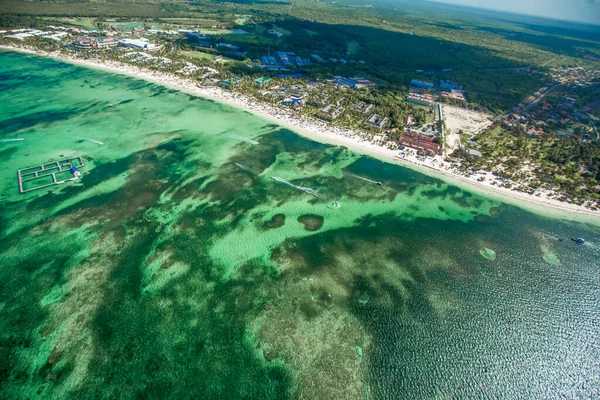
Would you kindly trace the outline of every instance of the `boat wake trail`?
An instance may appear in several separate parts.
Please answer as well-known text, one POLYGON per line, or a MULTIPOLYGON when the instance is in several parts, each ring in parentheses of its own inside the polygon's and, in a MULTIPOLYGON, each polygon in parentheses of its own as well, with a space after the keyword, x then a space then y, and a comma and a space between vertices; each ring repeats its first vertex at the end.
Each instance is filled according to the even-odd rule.
POLYGON ((76 139, 79 141, 85 141, 93 143, 100 145, 103 145, 104 143, 100 141, 93 139, 87 138, 83 138, 81 137, 76 139))
POLYGON ((288 181, 283 179, 283 178, 272 176, 271 178, 276 181, 286 184, 297 189, 305 192, 316 197, 319 197, 317 191, 311 188, 296 185, 288 181))
POLYGON ((0 139, 0 143, 7 142, 23 141, 25 139, 21 138, 15 138, 13 139, 0 139))
POLYGON ((230 138, 239 140, 253 145, 257 145, 260 143, 258 142, 241 136, 233 135, 228 135, 230 138))
POLYGON ((352 174, 349 174, 354 177, 362 180, 368 182, 379 185, 381 186, 382 184, 381 182, 372 180, 367 178, 352 174))

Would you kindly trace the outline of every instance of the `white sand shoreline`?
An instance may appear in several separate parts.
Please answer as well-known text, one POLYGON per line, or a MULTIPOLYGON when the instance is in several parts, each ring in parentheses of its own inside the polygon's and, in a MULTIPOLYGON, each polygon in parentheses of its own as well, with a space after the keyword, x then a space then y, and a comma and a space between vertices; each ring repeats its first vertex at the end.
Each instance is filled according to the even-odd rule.
POLYGON ((431 157, 424 162, 411 155, 404 158, 398 157, 399 151, 386 148, 359 138, 359 133, 346 129, 332 126, 320 121, 294 115, 289 111, 261 103, 251 97, 217 88, 199 87, 190 80, 160 72, 145 70, 135 66, 116 62, 95 60, 85 60, 54 53, 50 53, 13 46, 0 45, 0 49, 16 51, 54 58, 69 63, 126 75, 145 80, 190 94, 223 103, 252 113, 291 130, 309 139, 329 144, 344 146, 351 150, 374 157, 382 161, 402 165, 435 178, 440 178, 449 183, 479 194, 532 211, 543 216, 577 221, 600 225, 600 211, 593 211, 577 205, 563 202, 549 198, 547 193, 542 193, 539 197, 525 193, 492 185, 493 176, 489 173, 485 176, 486 180, 482 182, 461 175, 450 170, 448 164, 443 162, 440 156, 436 157, 435 166, 431 157))

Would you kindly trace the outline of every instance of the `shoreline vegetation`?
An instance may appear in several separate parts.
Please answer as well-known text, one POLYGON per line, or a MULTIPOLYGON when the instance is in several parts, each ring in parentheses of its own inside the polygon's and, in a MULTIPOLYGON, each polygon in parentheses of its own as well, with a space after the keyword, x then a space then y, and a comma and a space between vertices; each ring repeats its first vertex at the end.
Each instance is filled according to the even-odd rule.
POLYGON ((401 156, 399 150, 386 147, 368 140, 365 132, 337 127, 315 119, 297 115, 285 108, 262 103, 252 97, 217 87, 199 87, 195 81, 164 72, 148 70, 129 64, 111 61, 83 59, 63 54, 57 51, 48 52, 21 46, 1 44, 0 50, 14 51, 48 57, 89 68, 93 68, 149 81, 192 95, 215 101, 247 111, 278 124, 312 140, 333 145, 342 146, 359 153, 370 156, 382 161, 408 167, 435 178, 441 178, 447 182, 477 193, 503 201, 545 216, 598 224, 600 223, 600 211, 593 211, 585 207, 561 201, 551 198, 554 193, 550 191, 543 191, 537 196, 507 188, 491 185, 495 178, 490 172, 484 174, 485 179, 481 180, 481 175, 468 177, 451 168, 451 163, 445 162, 443 156, 437 156, 424 159, 413 153, 405 153, 401 156))

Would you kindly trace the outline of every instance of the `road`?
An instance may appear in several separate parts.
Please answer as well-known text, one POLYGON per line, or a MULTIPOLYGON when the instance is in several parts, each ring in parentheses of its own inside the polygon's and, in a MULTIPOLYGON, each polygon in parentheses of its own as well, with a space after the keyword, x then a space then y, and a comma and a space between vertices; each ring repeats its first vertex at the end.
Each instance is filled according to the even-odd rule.
POLYGON ((523 112, 527 112, 533 107, 548 94, 552 91, 561 86, 561 83, 550 88, 545 92, 542 94, 535 100, 526 106, 523 110, 523 112))

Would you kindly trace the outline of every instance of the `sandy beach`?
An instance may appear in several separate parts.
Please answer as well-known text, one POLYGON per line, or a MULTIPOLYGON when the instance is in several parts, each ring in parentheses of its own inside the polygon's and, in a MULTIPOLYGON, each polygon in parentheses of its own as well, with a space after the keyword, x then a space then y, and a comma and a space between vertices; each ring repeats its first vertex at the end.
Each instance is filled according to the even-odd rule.
POLYGON ((57 53, 50 53, 13 46, 0 45, 0 49, 24 52, 57 59, 63 61, 87 67, 105 70, 146 80, 193 95, 217 101, 235 107, 240 108, 274 122, 310 139, 329 144, 343 146, 359 153, 368 155, 383 161, 397 164, 414 169, 433 177, 442 178, 447 182, 471 191, 506 202, 545 216, 587 222, 600 223, 600 211, 593 211, 585 207, 558 201, 550 197, 552 193, 541 191, 534 195, 496 186, 502 182, 490 173, 477 173, 468 177, 463 175, 453 168, 451 164, 444 161, 442 156, 423 158, 417 157, 414 151, 404 152, 393 150, 367 140, 363 139, 363 133, 332 126, 318 120, 297 115, 283 106, 279 107, 264 104, 248 96, 215 87, 198 87, 195 81, 161 72, 146 70, 132 65, 109 61, 95 60, 85 60, 57 53))

